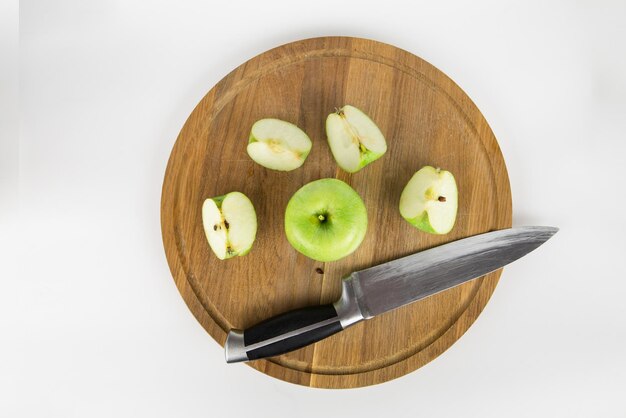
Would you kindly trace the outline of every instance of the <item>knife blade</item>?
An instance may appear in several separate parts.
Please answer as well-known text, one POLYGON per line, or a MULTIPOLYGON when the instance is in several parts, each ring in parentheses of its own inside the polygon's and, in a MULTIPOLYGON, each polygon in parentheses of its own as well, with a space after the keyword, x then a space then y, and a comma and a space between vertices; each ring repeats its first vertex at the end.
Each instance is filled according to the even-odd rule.
POLYGON ((230 363, 260 359, 285 353, 321 340, 359 322, 422 299, 483 276, 517 260, 540 246, 557 232, 559 228, 530 226, 506 229, 473 236, 423 251, 352 273, 342 281, 342 294, 340 299, 332 304, 297 309, 271 318, 243 331, 235 329, 230 329, 225 345, 226 362, 230 363))

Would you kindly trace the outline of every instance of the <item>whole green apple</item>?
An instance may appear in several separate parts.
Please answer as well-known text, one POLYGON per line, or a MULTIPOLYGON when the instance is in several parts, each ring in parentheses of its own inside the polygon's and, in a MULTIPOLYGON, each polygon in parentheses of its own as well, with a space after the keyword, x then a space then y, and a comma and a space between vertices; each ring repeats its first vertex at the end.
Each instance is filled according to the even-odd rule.
POLYGON ((285 215, 285 229, 288 241, 298 251, 308 257, 321 262, 338 260, 348 255, 357 249, 363 240, 367 229, 367 214, 365 206, 357 192, 344 182, 333 178, 328 178, 311 182, 299 189, 288 202, 285 215))

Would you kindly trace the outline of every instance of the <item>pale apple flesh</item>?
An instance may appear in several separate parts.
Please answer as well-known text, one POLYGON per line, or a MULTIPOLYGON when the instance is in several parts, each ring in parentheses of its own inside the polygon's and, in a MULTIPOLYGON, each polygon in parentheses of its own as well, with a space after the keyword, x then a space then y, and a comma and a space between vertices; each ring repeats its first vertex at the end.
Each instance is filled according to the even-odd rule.
POLYGON ((315 260, 324 262, 337 260, 350 254, 358 248, 364 239, 367 228, 367 214, 365 206, 358 193, 347 184, 339 180, 329 178, 311 182, 299 189, 288 202, 285 214, 285 229, 288 241, 298 251, 306 256, 315 260))
POLYGON ((382 156, 387 150, 386 140, 377 125, 364 113, 354 106, 347 105, 328 116, 326 122, 326 132, 331 151, 338 165, 347 172, 354 173, 382 156))
POLYGON ((400 199, 400 213, 411 224, 423 231, 434 234, 445 234, 451 231, 455 223, 458 206, 458 190, 454 177, 450 172, 429 166, 425 166, 415 173, 402 192, 400 199))
POLYGON ((267 168, 280 171, 291 171, 301 166, 306 159, 312 147, 312 143, 309 137, 299 128, 295 125, 285 121, 269 118, 271 119, 262 119, 254 123, 252 127, 247 148, 248 155, 257 163, 267 168))
POLYGON ((251 201, 241 192, 232 192, 222 196, 206 199, 202 207, 202 217, 204 230, 210 247, 216 256, 221 260, 244 255, 250 251, 256 236, 257 226, 256 213, 251 201))

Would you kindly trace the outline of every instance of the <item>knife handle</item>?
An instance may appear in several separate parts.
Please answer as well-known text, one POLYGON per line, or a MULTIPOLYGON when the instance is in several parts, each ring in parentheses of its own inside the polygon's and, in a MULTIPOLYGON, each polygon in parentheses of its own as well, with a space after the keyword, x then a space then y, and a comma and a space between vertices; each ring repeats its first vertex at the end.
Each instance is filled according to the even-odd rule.
POLYGON ((226 360, 229 363, 259 359, 283 354, 321 340, 343 330, 339 317, 333 304, 323 305, 298 309, 273 317, 249 328, 244 331, 232 330, 228 334, 225 346, 226 360))
POLYGON ((232 363, 259 359, 283 354, 316 342, 328 337, 369 317, 364 315, 357 301, 356 293, 350 276, 342 281, 342 291, 341 298, 333 304, 303 308, 284 313, 264 321, 244 331, 233 329, 228 333, 225 345, 225 354, 227 363, 232 363))

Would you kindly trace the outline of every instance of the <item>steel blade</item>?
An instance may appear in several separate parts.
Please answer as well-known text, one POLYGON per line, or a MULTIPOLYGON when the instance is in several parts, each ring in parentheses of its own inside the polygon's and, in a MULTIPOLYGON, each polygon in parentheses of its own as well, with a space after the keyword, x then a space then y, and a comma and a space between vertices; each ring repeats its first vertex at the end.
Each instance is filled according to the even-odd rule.
POLYGON ((557 227, 514 227, 513 228, 486 233, 459 240, 353 273, 347 280, 351 280, 362 316, 368 318, 416 301, 483 276, 504 266, 522 257, 540 246, 557 232, 557 227))

